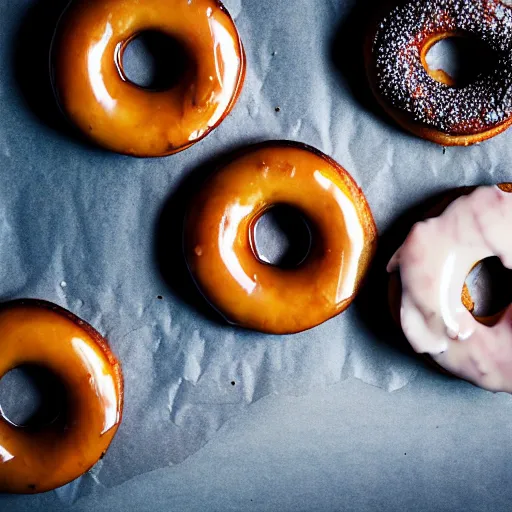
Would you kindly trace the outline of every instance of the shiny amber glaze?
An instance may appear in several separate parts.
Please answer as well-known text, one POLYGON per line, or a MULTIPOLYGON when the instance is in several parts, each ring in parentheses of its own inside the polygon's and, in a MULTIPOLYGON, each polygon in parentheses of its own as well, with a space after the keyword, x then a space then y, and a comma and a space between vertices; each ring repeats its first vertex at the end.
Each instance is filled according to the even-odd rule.
POLYGON ((64 309, 46 302, 28 300, 14 302, 3 306, 0 310, 0 377, 15 367, 27 364, 42 366, 51 371, 63 383, 67 397, 67 406, 60 419, 49 425, 36 430, 15 426, 0 415, 0 492, 17 493, 36 493, 50 490, 70 482, 91 468, 102 456, 110 445, 121 420, 123 396, 121 371, 106 342, 93 328, 64 309))
POLYGON ((241 91, 245 74, 245 59, 243 47, 235 26, 228 13, 217 0, 78 0, 74 0, 62 16, 54 38, 52 53, 53 82, 58 100, 65 113, 86 135, 97 143, 113 151, 138 156, 160 156, 172 154, 185 149, 204 137, 223 120, 233 107, 241 91), (122 54, 126 46, 137 34, 149 30, 162 32, 173 38, 183 46, 190 61, 187 71, 178 84, 168 90, 152 91, 137 86, 126 79, 122 65, 122 54))
MULTIPOLYGON (((433 128, 422 125, 415 122, 404 112, 390 105, 382 99, 375 82, 375 66, 373 65, 372 44, 374 37, 374 31, 371 31, 365 42, 365 54, 366 70, 371 89, 377 101, 390 117, 404 129, 419 137, 446 147, 453 146, 470 146, 484 141, 500 134, 508 129, 512 123, 512 117, 504 122, 488 130, 482 131, 467 135, 451 135, 433 128)), ((464 36, 453 32, 442 32, 427 40, 420 50, 420 57, 423 64, 429 75, 436 80, 449 86, 456 86, 454 79, 441 69, 432 69, 427 65, 426 57, 430 49, 439 41, 452 37, 464 36)))
POLYGON ((307 146, 284 142, 273 142, 250 148, 215 173, 198 194, 191 207, 185 226, 185 250, 189 267, 199 287, 207 298, 230 322, 264 332, 279 334, 299 332, 318 325, 347 308, 355 296, 375 249, 377 233, 370 209, 362 192, 348 173, 332 159, 307 146), (255 223, 265 211, 277 204, 286 204, 299 210, 307 219, 312 229, 312 249, 303 263, 294 269, 284 269, 262 262, 256 254, 253 241, 255 223))

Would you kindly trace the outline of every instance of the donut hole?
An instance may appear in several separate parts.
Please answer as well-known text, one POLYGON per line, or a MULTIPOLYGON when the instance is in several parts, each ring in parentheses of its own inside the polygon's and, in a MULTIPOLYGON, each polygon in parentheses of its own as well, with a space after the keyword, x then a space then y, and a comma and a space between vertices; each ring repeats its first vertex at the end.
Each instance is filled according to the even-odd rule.
POLYGON ((512 303, 512 270, 505 268, 498 257, 490 257, 478 263, 472 270, 468 276, 466 283, 468 294, 463 292, 463 301, 465 305, 477 319, 491 319, 503 311, 508 305, 512 303))
POLYGON ((486 44, 474 36, 462 34, 436 36, 427 42, 422 51, 422 62, 428 74, 437 81, 446 85, 454 87, 463 87, 473 82, 479 75, 488 74, 496 67, 498 58, 495 52, 486 44))
POLYGON ((63 416, 65 408, 65 390, 59 379, 51 371, 36 365, 22 365, 6 373, 0 380, 0 415, 15 426, 24 428, 39 429, 53 423, 63 416))
POLYGON ((135 36, 123 46, 119 54, 120 58, 119 69, 123 79, 128 81, 137 86, 149 90, 156 91, 169 90, 181 82, 189 66, 190 60, 186 50, 179 41, 159 31, 143 31, 135 36))
POLYGON ((263 213, 256 222, 253 228, 253 248, 256 256, 261 262, 283 268, 294 268, 298 266, 306 259, 310 252, 312 244, 312 231, 306 219, 299 210, 290 206, 278 204, 272 207, 263 213))

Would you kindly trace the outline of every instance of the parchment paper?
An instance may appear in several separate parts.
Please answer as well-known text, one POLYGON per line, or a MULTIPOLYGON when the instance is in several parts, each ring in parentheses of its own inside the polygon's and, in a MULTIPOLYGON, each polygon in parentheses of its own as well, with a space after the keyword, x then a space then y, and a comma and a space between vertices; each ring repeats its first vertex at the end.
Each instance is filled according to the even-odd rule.
POLYGON ((235 110, 211 136, 182 154, 162 159, 134 159, 107 152, 81 141, 58 116, 46 80, 45 48, 61 4, 38 0, 0 1, 0 184, 0 298, 36 297, 53 301, 73 311, 107 336, 124 370, 126 399, 123 424, 107 456, 86 476, 56 492, 67 504, 101 486, 110 487, 157 468, 180 464, 204 446, 225 422, 268 394, 303 395, 353 377, 391 392, 407 386, 422 363, 401 347, 398 335, 378 330, 387 301, 369 286, 362 299, 341 316, 300 335, 279 337, 250 332, 224 324, 197 293, 183 265, 180 241, 182 214, 189 198, 218 157, 252 142, 274 139, 296 140, 315 146, 341 163, 364 189, 382 235, 382 252, 376 261, 375 282, 382 278, 384 259, 397 247, 389 245, 388 229, 411 208, 437 193, 457 186, 510 181, 511 132, 472 148, 442 148, 404 133, 382 114, 371 100, 362 70, 361 40, 364 22, 376 2, 356 0, 225 0, 246 46, 248 69, 245 87, 235 110))

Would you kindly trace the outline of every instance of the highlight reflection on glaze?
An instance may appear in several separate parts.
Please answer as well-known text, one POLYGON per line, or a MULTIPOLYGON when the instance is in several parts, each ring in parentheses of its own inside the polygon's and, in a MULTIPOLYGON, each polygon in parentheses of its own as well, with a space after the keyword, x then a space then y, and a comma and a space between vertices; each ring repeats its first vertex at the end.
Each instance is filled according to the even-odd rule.
POLYGON ((102 411, 104 415, 101 436, 118 424, 120 420, 118 393, 112 374, 105 369, 105 361, 98 357, 97 352, 90 346, 88 342, 80 338, 74 337, 71 342, 77 354, 81 357, 82 363, 89 370, 91 386, 94 390, 97 397, 102 403, 102 411))
POLYGON ((346 250, 340 254, 342 273, 340 273, 337 290, 336 299, 339 302, 352 295, 356 289, 356 285, 359 269, 359 261, 362 256, 365 249, 365 236, 363 228, 358 218, 358 214, 354 205, 348 197, 330 180, 328 176, 324 176, 320 171, 315 171, 314 176, 317 182, 327 191, 333 195, 342 215, 345 217, 345 228, 350 242, 347 246, 346 250))
POLYGON ((185 228, 185 248, 188 265, 196 282, 203 293, 228 321, 245 327, 276 334, 299 332, 319 324, 344 310, 353 299, 373 253, 376 239, 376 229, 364 196, 347 172, 332 160, 313 149, 299 144, 276 142, 254 146, 216 172, 191 204, 185 228), (276 204, 288 205, 300 211, 309 222, 313 232, 312 248, 308 257, 296 268, 284 269, 270 265, 259 258, 254 247, 254 227, 263 213, 276 204))
POLYGON ((115 109, 117 101, 110 95, 106 87, 102 72, 102 60, 106 49, 113 32, 111 24, 107 22, 104 34, 99 42, 91 46, 88 56, 88 74, 95 97, 98 102, 107 112, 111 112, 115 109))
POLYGON ((215 41, 214 48, 216 75, 220 88, 220 92, 216 96, 217 107, 208 123, 209 127, 216 125, 222 118, 232 98, 232 94, 226 94, 226 91, 236 91, 239 78, 240 63, 239 46, 238 42, 233 39, 232 34, 221 24, 212 17, 210 21, 211 32, 215 41))
POLYGON ((238 234, 238 228, 240 224, 254 210, 252 205, 244 207, 237 203, 228 208, 221 223, 221 227, 219 231, 219 248, 221 257, 226 266, 229 270, 230 274, 249 295, 253 293, 257 285, 254 279, 247 275, 242 266, 237 256, 235 244, 238 234))
POLYGON ((241 91, 245 75, 245 57, 242 44, 233 21, 217 0, 146 0, 142 3, 137 0, 73 0, 61 19, 54 40, 52 56, 54 84, 58 99, 65 113, 86 135, 99 144, 114 151, 139 156, 162 156, 184 150, 205 136, 220 123, 233 107, 241 91), (167 90, 149 90, 131 83, 124 73, 122 60, 125 47, 138 34, 149 30, 162 32, 177 41, 186 55, 187 67, 177 84, 167 90))
MULTIPOLYGON (((14 458, 14 455, 13 455, 5 448, 1 445, 0 446, 0 463, 4 463, 8 462, 14 458)), ((1 443, 1 438, 0 441, 1 443)))
POLYGON ((417 352, 430 354, 439 364, 452 373, 489 390, 512 392, 512 306, 508 308, 498 323, 493 328, 479 323, 464 306, 461 299, 461 292, 467 276, 475 264, 491 256, 498 256, 506 268, 512 268, 512 238, 508 235, 512 221, 512 195, 496 187, 479 187, 473 192, 454 201, 441 216, 417 224, 401 247, 393 257, 388 266, 389 271, 399 270, 403 289, 402 295, 401 318, 402 329, 412 346, 417 352))

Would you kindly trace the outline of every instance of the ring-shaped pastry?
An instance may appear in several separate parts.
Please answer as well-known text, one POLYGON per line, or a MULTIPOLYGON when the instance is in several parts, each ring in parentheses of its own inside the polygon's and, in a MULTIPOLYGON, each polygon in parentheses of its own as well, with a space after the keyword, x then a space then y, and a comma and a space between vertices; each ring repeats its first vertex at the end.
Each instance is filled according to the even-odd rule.
POLYGON ((512 306, 492 318, 476 319, 470 311, 472 302, 467 289, 461 295, 467 275, 477 263, 489 257, 498 256, 506 268, 512 268, 512 243, 507 233, 512 219, 512 187, 509 183, 495 187, 479 187, 470 193, 455 200, 438 216, 416 224, 403 244, 394 255, 388 266, 389 272, 400 271, 400 281, 392 280, 391 300, 393 309, 399 297, 400 322, 403 332, 416 352, 430 355, 436 363, 449 372, 489 390, 512 392, 512 306))
POLYGON ((297 143, 271 142, 249 148, 215 173, 202 188, 191 205, 185 225, 185 253, 190 270, 201 291, 212 304, 229 322, 264 332, 278 334, 294 333, 311 328, 338 314, 351 304, 365 274, 375 249, 377 232, 369 206, 361 190, 347 172, 333 160, 315 149, 297 143), (274 205, 286 205, 297 209, 307 220, 312 233, 312 247, 306 259, 296 268, 286 269, 268 264, 258 257, 254 241, 254 227, 261 215, 274 205))
POLYGON ((446 146, 474 144, 494 136, 508 128, 512 122, 512 9, 499 0, 401 0, 379 20, 370 32, 365 50, 367 72, 372 90, 384 109, 404 128, 421 137, 446 146), (473 82, 458 87, 442 72, 431 73, 427 68, 425 57, 432 45, 442 39, 457 36, 477 38, 489 47, 496 55, 496 65, 487 73, 480 73, 473 82))
POLYGON ((37 493, 51 490, 70 482, 89 470, 105 453, 116 433, 121 420, 123 401, 123 389, 121 369, 103 337, 89 325, 69 312, 51 303, 32 300, 22 300, 5 304, 0 307, 0 378, 14 368, 25 365, 39 366, 48 370, 61 382, 66 393, 65 411, 52 423, 35 429, 14 425, 0 414, 0 492, 13 493, 37 493))
POLYGON ((63 14, 57 28, 52 47, 52 70, 54 87, 58 101, 67 117, 88 137, 105 148, 121 153, 137 156, 164 156, 184 150, 200 140, 221 123, 233 107, 241 91, 245 75, 245 56, 242 44, 233 21, 226 10, 218 0, 92 0, 74 0, 63 14), (121 58, 126 47, 138 34, 147 31, 157 31, 168 35, 182 46, 187 56, 188 67, 178 83, 168 90, 149 90, 138 86, 126 79, 121 58))

